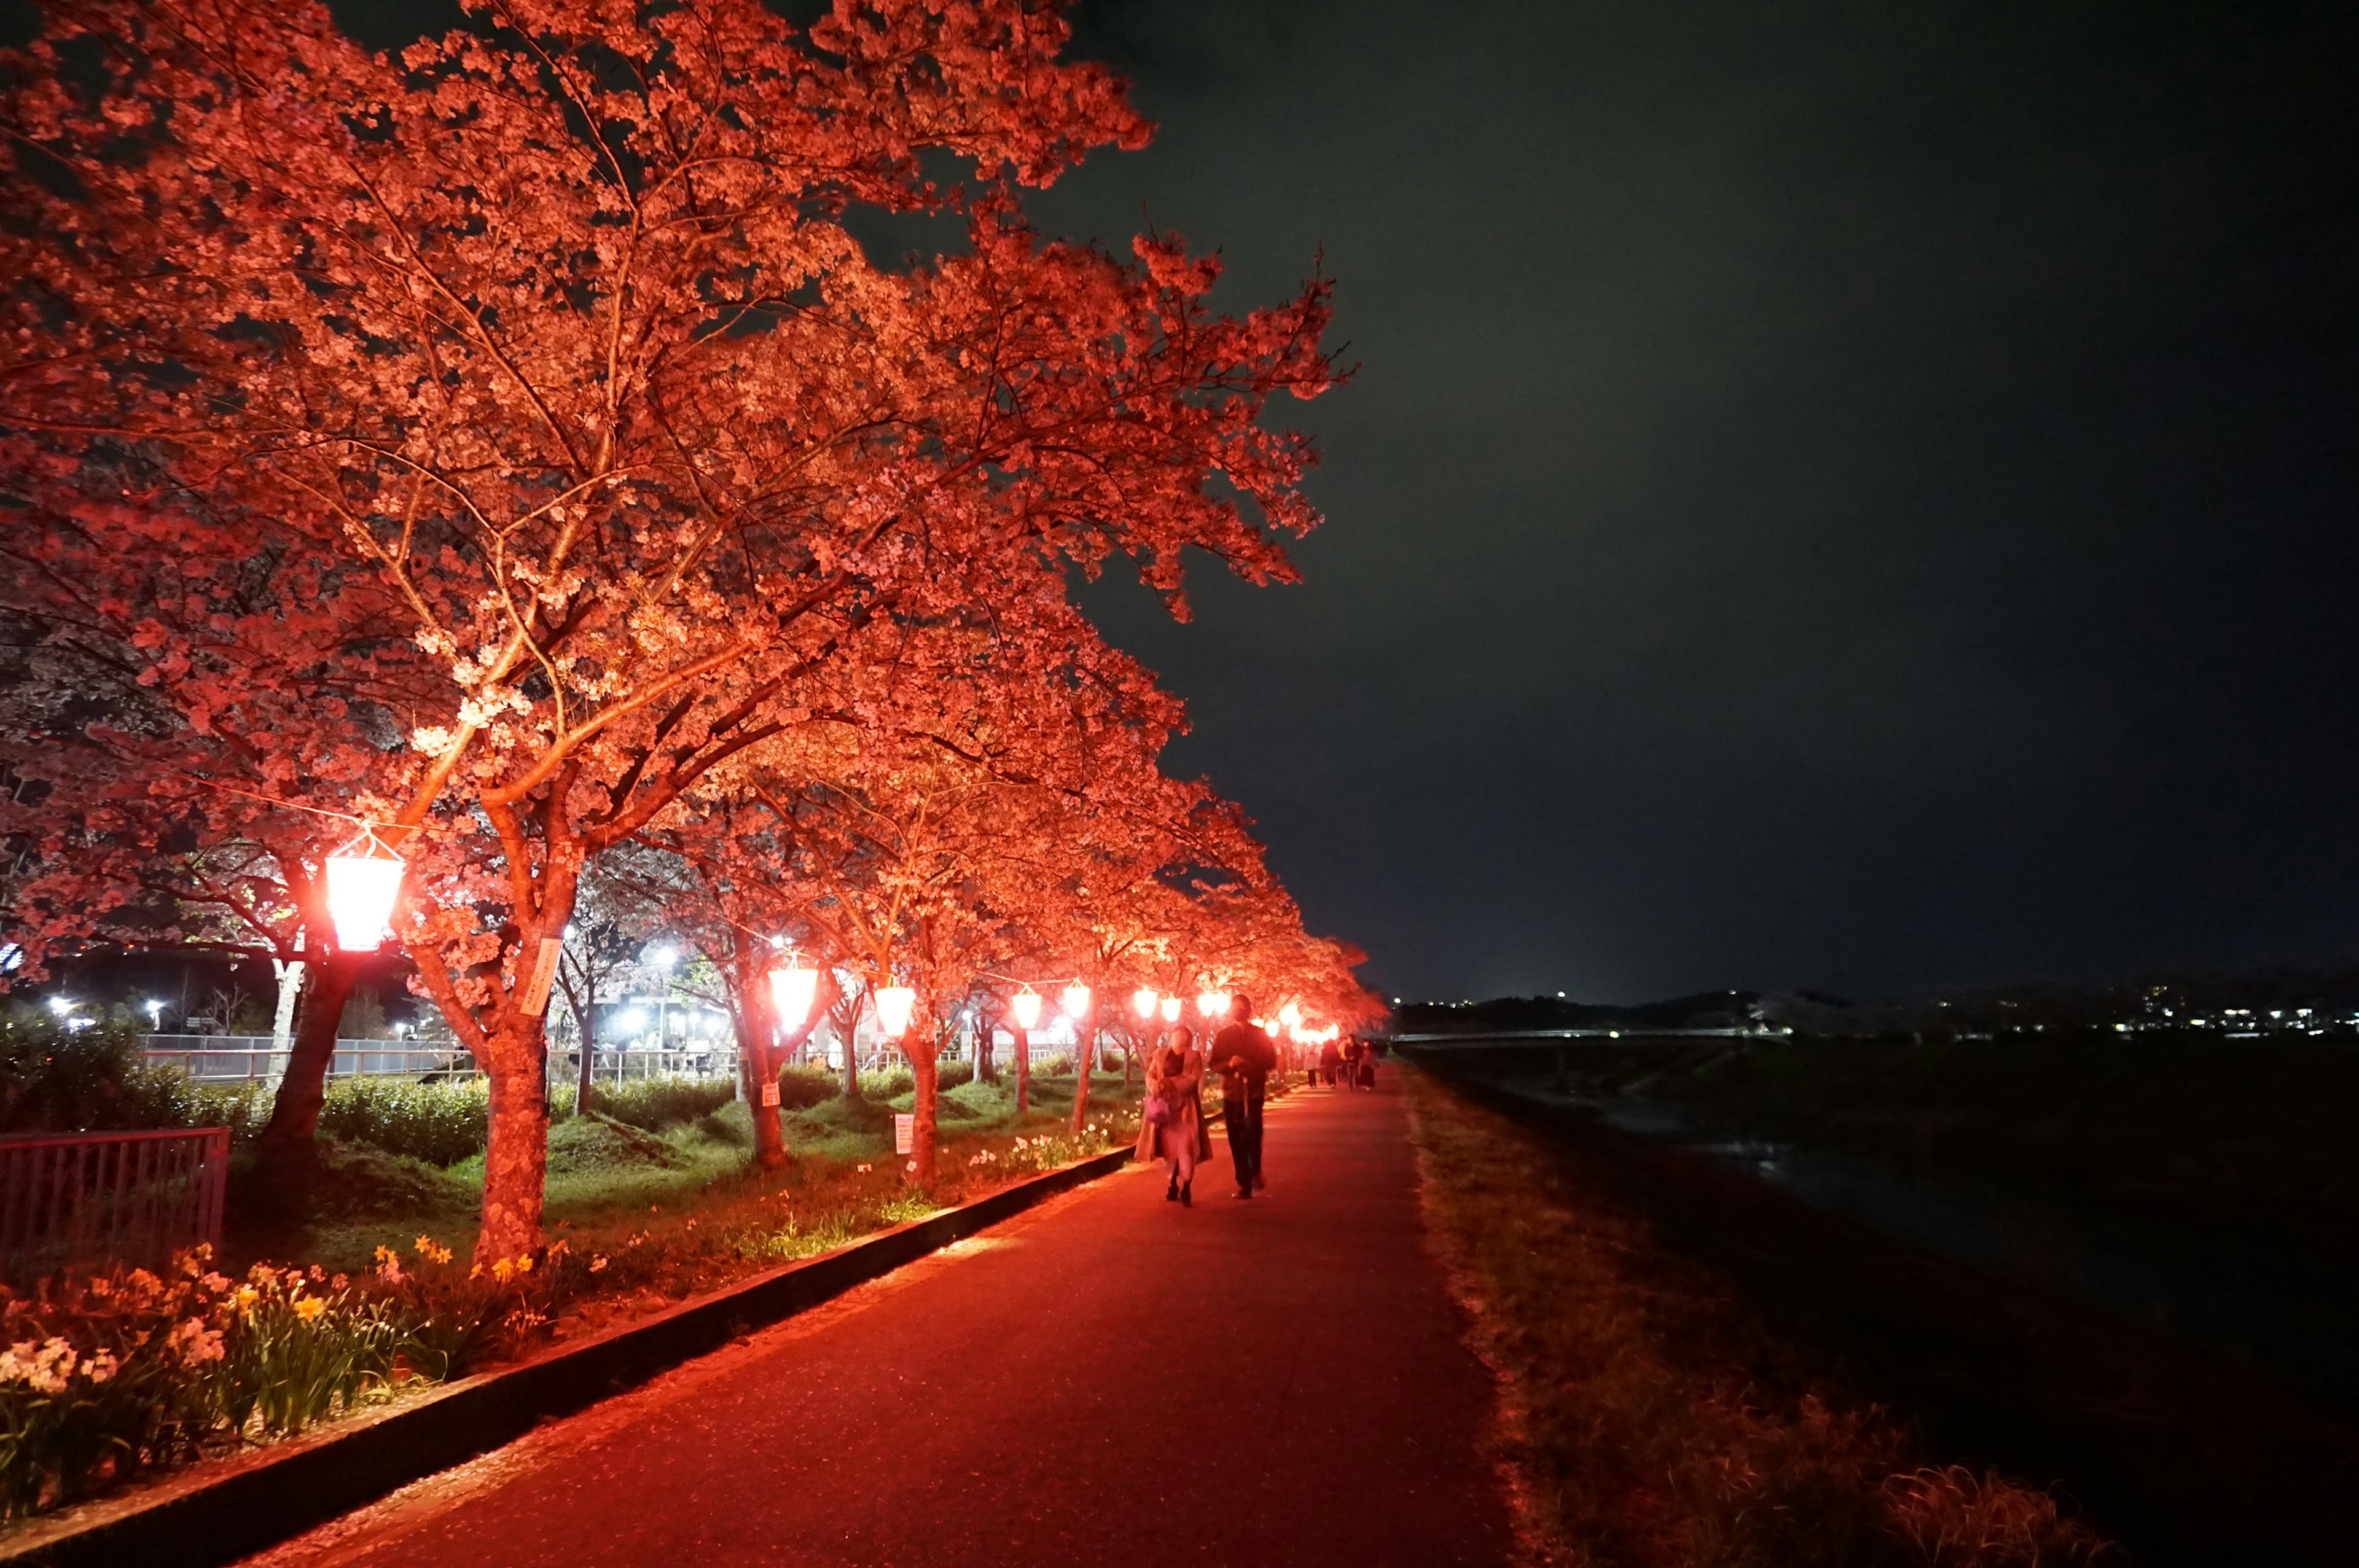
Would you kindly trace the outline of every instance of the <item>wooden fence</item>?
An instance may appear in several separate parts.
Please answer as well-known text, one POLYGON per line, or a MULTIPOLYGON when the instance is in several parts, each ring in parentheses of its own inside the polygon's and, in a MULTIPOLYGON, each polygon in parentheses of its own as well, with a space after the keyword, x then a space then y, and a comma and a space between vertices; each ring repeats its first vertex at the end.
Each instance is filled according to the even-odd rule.
POLYGON ((43 1135, 0 1139, 0 1281, 21 1287, 70 1265, 104 1265, 117 1261, 157 1268, 178 1250, 201 1243, 219 1244, 230 1146, 228 1128, 186 1130, 43 1135))

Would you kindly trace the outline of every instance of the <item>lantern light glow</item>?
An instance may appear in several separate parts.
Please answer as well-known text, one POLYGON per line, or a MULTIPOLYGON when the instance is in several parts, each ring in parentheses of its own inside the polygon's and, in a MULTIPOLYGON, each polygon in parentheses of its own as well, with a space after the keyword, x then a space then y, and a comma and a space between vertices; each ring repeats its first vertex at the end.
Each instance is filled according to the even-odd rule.
POLYGON ((1091 987, 1077 980, 1063 989, 1060 1000, 1062 1010, 1069 1018, 1079 1021, 1088 1013, 1092 998, 1091 987))
POLYGON ((909 1026, 917 995, 912 988, 902 986, 886 986, 875 990, 875 1000, 880 1027, 887 1037, 897 1039, 902 1036, 909 1026))
POLYGON ((1230 999, 1227 993, 1216 990, 1207 990, 1199 994, 1197 1000, 1200 1012, 1205 1018, 1218 1017, 1227 1012, 1230 1005, 1230 999))
POLYGON ((788 1030, 799 1029, 808 1020, 816 996, 818 975, 816 970, 797 966, 774 968, 768 973, 779 1027, 788 1030))
POLYGON ((1183 1006, 1182 999, 1177 996, 1163 998, 1161 1004, 1161 1011, 1164 1021, 1168 1023, 1176 1023, 1180 1017, 1183 1006))
POLYGON ((1156 1012, 1160 1000, 1158 993, 1151 989, 1142 988, 1135 992, 1133 1004, 1140 1020, 1151 1020, 1156 1012))
POLYGON ((349 951, 373 951, 385 940, 407 864, 376 838, 372 828, 364 828, 360 838, 325 860, 326 894, 338 947, 349 951))
POLYGON ((1010 1001, 1010 1011, 1018 1026, 1027 1032, 1036 1027, 1038 1022, 1042 1002, 1040 996, 1027 986, 1010 1001))
POLYGON ((1300 1008, 1295 1001, 1288 1001, 1278 1011, 1278 1021, 1290 1029, 1301 1023, 1304 1016, 1300 1008))

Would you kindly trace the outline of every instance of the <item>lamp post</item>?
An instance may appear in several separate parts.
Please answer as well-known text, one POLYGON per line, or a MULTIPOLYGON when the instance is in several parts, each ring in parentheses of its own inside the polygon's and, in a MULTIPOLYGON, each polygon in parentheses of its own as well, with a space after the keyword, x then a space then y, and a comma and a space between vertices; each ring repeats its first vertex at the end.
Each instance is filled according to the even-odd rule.
POLYGON ((875 998, 880 1029, 887 1037, 897 1041, 906 1033, 910 1022, 916 999, 915 989, 904 986, 888 986, 877 989, 875 998))
POLYGON ((372 951, 384 941, 407 864, 376 837, 371 823, 355 840, 327 858, 324 865, 326 895, 338 948, 353 951, 372 951))

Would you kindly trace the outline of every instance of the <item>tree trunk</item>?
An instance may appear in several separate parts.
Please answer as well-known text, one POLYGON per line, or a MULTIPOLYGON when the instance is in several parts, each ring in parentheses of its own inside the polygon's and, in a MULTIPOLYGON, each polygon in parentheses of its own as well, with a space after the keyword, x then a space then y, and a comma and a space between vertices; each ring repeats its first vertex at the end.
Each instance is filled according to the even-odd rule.
POLYGON ((856 1101, 861 1098, 855 1048, 856 1033, 863 990, 856 986, 844 994, 842 1011, 836 1017, 842 1055, 843 1096, 848 1100, 856 1101))
POLYGON ((913 1076, 913 1142, 911 1157, 916 1168, 907 1173, 909 1181, 920 1186, 931 1186, 937 1173, 936 1149, 938 1068, 939 1044, 931 1041, 906 1047, 913 1076))
POLYGON ((577 1118, 591 1115, 593 1087, 594 1037, 592 1019, 596 1003, 595 978, 585 975, 583 998, 575 1007, 581 1042, 581 1054, 574 1103, 574 1114, 577 1118))
POLYGON ((1087 1113, 1091 1076, 1096 1054, 1096 1028, 1093 1022, 1083 1022, 1079 1025, 1075 1059, 1076 1081, 1074 1103, 1071 1125, 1072 1130, 1077 1133, 1084 1128, 1087 1113))
POLYGON ((533 1256, 540 1248, 546 1174, 548 1121, 542 1021, 511 1012, 501 1019, 490 1039, 484 1063, 490 1081, 490 1138, 485 1161, 481 1227, 473 1260, 487 1267, 495 1261, 533 1256))
POLYGON ((1011 1019, 1009 1024, 1011 1045, 1016 1069, 1016 1114, 1019 1119, 1028 1112, 1029 1063, 1028 1033, 1011 1019))
POLYGON ((978 1082, 996 1082, 996 1072, 994 1056, 994 1038, 997 1025, 995 1020, 985 1015, 978 1021, 975 1059, 975 1077, 978 1082))
POLYGON ((753 1119, 756 1162, 763 1170, 775 1170, 786 1163, 778 1104, 777 1070, 769 1044, 774 1032, 774 1012, 768 993, 767 950, 756 948, 739 954, 734 963, 738 1005, 735 1013, 743 1088, 753 1119))
POLYGON ((310 980, 297 1011, 288 1064, 274 1098, 269 1120, 257 1140, 256 1154, 264 1190, 288 1201, 299 1200, 308 1190, 314 1165, 316 1128, 324 1102, 324 1080, 331 1066, 342 1015, 358 978, 359 957, 337 952, 321 961, 302 966, 310 980))

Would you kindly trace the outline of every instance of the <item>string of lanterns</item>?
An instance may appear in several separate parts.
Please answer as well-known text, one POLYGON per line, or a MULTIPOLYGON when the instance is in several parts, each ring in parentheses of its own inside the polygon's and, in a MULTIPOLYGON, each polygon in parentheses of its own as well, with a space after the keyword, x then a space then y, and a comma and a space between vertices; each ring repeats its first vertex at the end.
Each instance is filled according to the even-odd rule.
MULTIPOLYGON (((359 836, 324 860, 325 890, 337 947, 351 951, 374 951, 390 934, 390 922, 408 865, 376 833, 376 824, 363 820, 359 836)), ((798 1030, 808 1021, 817 996, 819 971, 791 962, 768 971, 774 1007, 780 1026, 798 1030)), ((913 1017, 918 994, 911 986, 887 985, 875 989, 873 999, 880 1029, 886 1037, 897 1040, 907 1033, 913 1017)), ((1183 999, 1142 987, 1133 992, 1133 1008, 1141 1022, 1151 1022, 1158 1012, 1167 1025, 1179 1022, 1183 999)), ((1278 1009, 1276 1022, 1297 1044, 1319 1044, 1339 1037, 1341 1028, 1306 1029, 1300 1006, 1290 1000, 1278 1009)), ((1028 1032, 1038 1026, 1044 999, 1029 983, 1009 1000, 1009 1013, 1017 1026, 1028 1032)), ((1088 1015, 1093 998, 1091 987, 1078 979, 1062 988, 1059 1005, 1068 1018, 1077 1022, 1088 1015)), ((1200 1015, 1209 1021, 1228 1014, 1233 1000, 1228 991, 1207 988, 1195 998, 1200 1015)))

